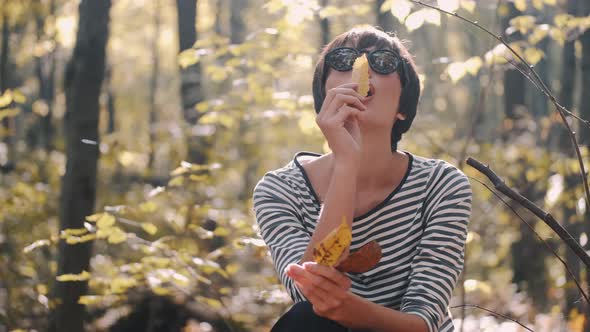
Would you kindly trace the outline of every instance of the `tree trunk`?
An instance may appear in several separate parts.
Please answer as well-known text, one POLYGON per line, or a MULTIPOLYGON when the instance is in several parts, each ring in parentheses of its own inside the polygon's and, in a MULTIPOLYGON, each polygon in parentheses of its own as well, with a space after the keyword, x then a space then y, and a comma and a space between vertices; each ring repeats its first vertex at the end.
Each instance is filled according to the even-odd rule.
MULTIPOLYGON (((46 109, 46 113, 42 114, 39 120, 39 140, 36 144, 48 152, 53 149, 52 139, 53 135, 52 119, 55 90, 54 84, 55 80, 55 69, 56 65, 55 56, 55 50, 53 49, 36 60, 36 72, 39 83, 39 98, 45 105, 46 109)), ((44 39, 45 17, 44 13, 38 12, 36 16, 37 41, 40 42, 44 39)), ((49 16, 52 17, 55 15, 55 1, 52 0, 49 5, 49 16)), ((49 37, 55 42, 55 35, 49 37)))
MULTIPOLYGON (((8 22, 9 16, 6 8, 3 9, 2 16, 1 49, 0 58, 0 97, 9 87, 8 65, 10 52, 10 27, 8 22)), ((11 117, 3 118, 0 124, 0 132, 4 132, 4 136, 0 135, 1 140, 6 146, 7 153, 6 156, 6 160, 0 162, 0 167, 4 170, 11 170, 14 166, 14 152, 12 140, 11 138, 14 134, 12 126, 14 122, 14 118, 11 117)))
POLYGON ((115 113, 116 115, 115 106, 115 97, 112 85, 112 65, 108 61, 106 62, 105 79, 104 77, 105 82, 104 86, 105 86, 107 109, 107 134, 111 134, 115 132, 116 126, 115 113))
MULTIPOLYGON (((206 148, 208 145, 208 140, 204 137, 194 135, 194 128, 200 117, 194 108, 196 104, 204 100, 204 94, 202 86, 202 77, 200 64, 198 63, 180 70, 181 80, 181 96, 184 119, 189 127, 187 138, 188 154, 187 158, 189 162, 201 164, 205 164, 207 160, 206 153, 206 148)), ((197 38, 196 28, 197 4, 197 0, 177 0, 179 47, 179 52, 192 48, 197 38)))
MULTIPOLYGON (((546 253, 535 236, 525 223, 519 223, 519 229, 520 239, 511 245, 511 249, 513 276, 513 281, 518 287, 519 291, 526 291, 531 298, 536 309, 542 311, 546 305, 546 290, 547 282, 545 264, 545 257, 546 253)), ((525 101, 525 78, 517 69, 508 68, 504 73, 504 91, 505 123, 513 124, 504 128, 502 135, 505 142, 527 130, 526 126, 522 128, 516 126, 528 108, 525 101)), ((515 179, 523 195, 533 201, 540 199, 545 196, 540 193, 524 179, 515 179)), ((508 3, 510 10, 509 15, 502 19, 502 32, 507 29, 510 19, 523 14, 515 8, 513 3, 508 3)), ((515 33, 509 37, 505 36, 510 42, 521 39, 520 34, 515 33)), ((536 225, 536 220, 529 217, 527 221, 532 225, 536 225)))
POLYGON ((159 55, 159 48, 158 43, 160 35, 161 25, 161 9, 160 0, 154 0, 154 33, 152 41, 152 69, 149 96, 150 111, 149 114, 149 131, 150 147, 148 168, 153 171, 156 146, 155 144, 157 135, 157 128, 156 124, 157 120, 157 112, 156 97, 158 85, 159 67, 160 60, 159 55))
MULTIPOLYGON (((320 19, 321 39, 321 48, 325 47, 331 40, 330 23, 329 19, 326 17, 324 18, 318 18, 320 19)), ((324 8, 324 7, 328 6, 328 0, 321 0, 321 7, 324 8)))
MULTIPOLYGON (((82 0, 79 5, 79 21, 75 48, 66 69, 65 80, 66 107, 65 122, 65 136, 67 161, 65 174, 62 180, 60 215, 60 230, 75 228, 82 228, 86 216, 93 213, 95 201, 99 138, 98 132, 99 110, 99 96, 105 70, 105 57, 108 35, 110 0, 82 0)), ((51 328, 55 331, 79 332, 84 330, 85 307, 77 302, 79 297, 87 293, 87 281, 69 282, 56 282, 55 294, 57 302, 51 328)), ((57 274, 78 274, 84 271, 88 271, 91 254, 91 242, 73 245, 68 245, 62 239, 59 244, 57 274)))

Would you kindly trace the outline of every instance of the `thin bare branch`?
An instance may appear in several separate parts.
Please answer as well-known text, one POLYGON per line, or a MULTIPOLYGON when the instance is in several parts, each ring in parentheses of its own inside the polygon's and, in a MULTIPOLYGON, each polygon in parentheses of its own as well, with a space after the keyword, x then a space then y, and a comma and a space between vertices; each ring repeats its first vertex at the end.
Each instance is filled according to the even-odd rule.
POLYGON ((473 158, 469 157, 467 160, 467 164, 471 166, 486 176, 492 183, 496 189, 505 195, 511 198, 530 211, 542 220, 555 232, 582 261, 586 267, 590 269, 590 257, 573 237, 554 219, 552 215, 543 210, 526 198, 507 186, 504 181, 493 172, 489 166, 485 165, 473 158))
POLYGON ((495 191, 492 189, 485 183, 473 177, 468 177, 471 179, 481 184, 485 187, 491 192, 515 214, 522 222, 526 224, 529 228, 541 242, 545 245, 548 250, 552 252, 555 257, 562 263, 566 270, 568 274, 572 279, 576 285, 585 300, 590 304, 590 299, 583 289, 579 282, 567 264, 558 254, 545 239, 542 238, 535 230, 533 226, 529 223, 510 205, 495 191))
POLYGON ((470 307, 479 309, 487 312, 492 314, 493 315, 509 320, 521 326, 525 329, 529 331, 534 332, 533 330, 527 327, 521 323, 514 319, 505 315, 501 314, 486 308, 482 307, 478 305, 468 304, 464 304, 466 305, 460 305, 449 307, 453 309, 455 308, 466 307, 470 307))

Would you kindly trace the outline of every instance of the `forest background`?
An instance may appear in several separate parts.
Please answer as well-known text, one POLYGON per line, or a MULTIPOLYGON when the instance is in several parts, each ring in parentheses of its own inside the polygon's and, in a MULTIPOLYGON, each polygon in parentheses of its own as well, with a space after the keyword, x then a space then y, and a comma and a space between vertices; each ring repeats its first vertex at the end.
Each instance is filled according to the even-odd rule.
POLYGON ((485 177, 464 163, 468 155, 490 165, 507 184, 553 215, 585 250, 589 249, 590 214, 574 146, 554 104, 535 86, 533 74, 507 49, 507 44, 527 61, 570 115, 564 116, 576 134, 586 171, 589 167, 590 127, 578 118, 590 120, 590 1, 578 0, 449 0, 425 1, 457 15, 448 15, 413 1, 401 0, 95 0, 0 0, 0 331, 266 331, 290 303, 277 278, 251 212, 251 190, 264 172, 285 165, 299 150, 328 151, 315 122, 311 92, 312 70, 322 47, 336 35, 356 25, 374 25, 396 33, 407 42, 420 68, 423 91, 416 120, 399 147, 419 155, 444 159, 460 167, 470 177, 475 196, 467 243, 465 270, 450 307, 460 331, 590 331, 589 308, 572 275, 587 295, 590 272, 547 225, 518 205, 492 192, 485 177), (477 27, 478 23, 504 39, 495 39, 477 27), (551 249, 564 258, 571 275, 553 254, 551 249))

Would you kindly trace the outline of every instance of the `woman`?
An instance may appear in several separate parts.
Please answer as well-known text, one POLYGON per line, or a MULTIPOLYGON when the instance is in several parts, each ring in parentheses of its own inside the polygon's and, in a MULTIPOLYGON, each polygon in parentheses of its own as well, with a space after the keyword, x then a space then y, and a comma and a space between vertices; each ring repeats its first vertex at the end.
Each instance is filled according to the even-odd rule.
POLYGON ((463 267, 465 242, 471 207, 471 187, 465 175, 446 162, 417 156, 397 149, 397 143, 409 128, 415 116, 420 92, 420 83, 412 57, 398 39, 374 28, 357 28, 341 34, 325 47, 316 66, 313 82, 313 92, 318 124, 332 151, 323 155, 301 152, 286 166, 265 174, 254 189, 254 209, 262 236, 270 250, 274 264, 283 284, 296 304, 275 325, 272 331, 344 331, 359 330, 382 331, 453 331, 453 324, 448 309, 448 303, 463 267), (341 273, 334 268, 313 263, 313 247, 342 222, 343 216, 352 229, 351 253, 374 239, 382 247, 382 257, 375 267, 364 273, 341 273), (351 83, 352 62, 363 53, 368 54, 370 90, 367 96, 358 95, 356 83, 351 83))

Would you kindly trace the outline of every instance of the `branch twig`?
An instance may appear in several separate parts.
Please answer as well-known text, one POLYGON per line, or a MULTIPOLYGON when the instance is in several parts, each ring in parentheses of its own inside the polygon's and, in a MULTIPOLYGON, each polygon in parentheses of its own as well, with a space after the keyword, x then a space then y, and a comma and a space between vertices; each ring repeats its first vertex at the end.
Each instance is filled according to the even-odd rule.
POLYGON ((507 186, 504 181, 493 172, 490 167, 485 165, 473 158, 469 157, 467 160, 467 164, 471 166, 486 176, 492 183, 496 189, 511 198, 530 211, 546 223, 568 246, 581 260, 589 270, 590 268, 590 257, 573 237, 554 219, 552 215, 543 210, 526 198, 507 186))
POLYGON ((521 323, 507 316, 493 311, 477 305, 467 304, 463 305, 459 305, 450 307, 451 309, 462 307, 470 307, 479 309, 485 311, 494 315, 511 321, 515 323, 516 323, 524 328, 529 331, 533 332, 535 332, 521 323))

